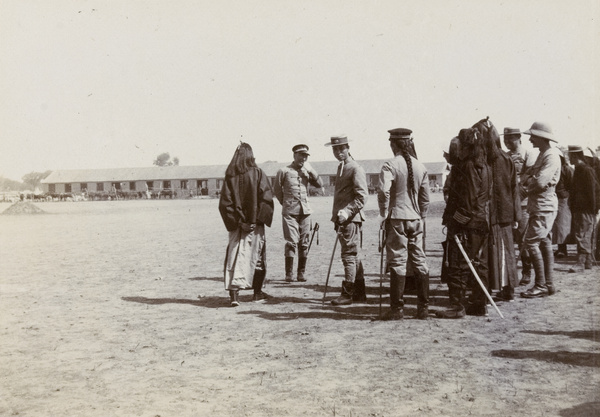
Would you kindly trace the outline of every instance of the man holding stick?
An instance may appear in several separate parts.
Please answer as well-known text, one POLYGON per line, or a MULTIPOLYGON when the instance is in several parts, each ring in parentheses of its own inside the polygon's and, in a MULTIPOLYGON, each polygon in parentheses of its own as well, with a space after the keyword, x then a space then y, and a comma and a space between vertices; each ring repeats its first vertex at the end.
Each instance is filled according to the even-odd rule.
POLYGON ((332 217, 341 247, 341 255, 345 275, 340 296, 332 301, 332 305, 350 305, 354 301, 361 301, 365 300, 364 283, 364 276, 361 272, 362 266, 358 258, 362 225, 364 218, 362 211, 368 194, 368 189, 365 172, 352 157, 349 152, 348 138, 344 136, 333 136, 325 146, 331 146, 335 157, 340 163, 338 167, 335 186, 332 217))
POLYGON ((424 222, 429 204, 429 188, 426 168, 416 159, 411 151, 413 147, 412 130, 400 128, 390 130, 390 146, 395 157, 383 164, 380 174, 378 193, 379 223, 384 225, 386 238, 387 266, 390 272, 390 311, 381 318, 385 320, 399 320, 403 318, 403 295, 406 281, 407 269, 409 265, 416 279, 417 297, 417 318, 423 320, 428 319, 429 270, 423 248, 424 222))

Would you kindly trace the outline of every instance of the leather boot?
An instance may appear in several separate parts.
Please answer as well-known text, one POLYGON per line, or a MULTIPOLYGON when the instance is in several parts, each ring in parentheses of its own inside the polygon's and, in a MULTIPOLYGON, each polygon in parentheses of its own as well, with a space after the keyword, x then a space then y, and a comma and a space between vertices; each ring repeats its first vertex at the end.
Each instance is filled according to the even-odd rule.
POLYGON ((457 319, 464 318, 466 313, 464 307, 465 303, 465 291, 458 288, 453 287, 449 287, 449 296, 451 305, 448 309, 441 311, 436 311, 436 317, 446 319, 457 319))
POLYGON ((354 282, 344 281, 343 280, 342 285, 341 295, 337 298, 330 302, 334 305, 352 305, 352 298, 354 291, 354 282))
POLYGON ((285 281, 288 282, 292 282, 293 280, 293 269, 294 257, 286 257, 285 260, 285 281))
POLYGON ((302 256, 301 255, 298 259, 297 280, 299 282, 305 282, 306 280, 305 275, 304 277, 306 266, 307 258, 302 256))
POLYGON ((262 290, 266 274, 266 270, 259 270, 255 270, 253 285, 253 293, 254 291, 253 300, 255 302, 261 302, 266 300, 271 297, 262 290))
POLYGON ((530 249, 530 254, 534 269, 535 273, 535 285, 531 288, 520 295, 525 298, 535 298, 544 297, 548 295, 548 290, 546 286, 545 277, 545 273, 544 260, 541 252, 539 248, 535 247, 530 249))
POLYGON ((366 302, 367 298, 366 296, 366 292, 364 276, 364 270, 362 262, 359 261, 357 270, 355 278, 354 286, 353 301, 360 302, 366 302))
POLYGON ((521 255, 520 256, 522 264, 522 278, 520 282, 519 281, 519 286, 525 286, 529 285, 531 281, 532 269, 532 263, 531 258, 527 250, 521 247, 520 251, 521 255))
POLYGON ((585 263, 587 255, 585 254, 578 254, 577 263, 570 268, 568 272, 573 273, 583 273, 585 269, 585 263))
POLYGON ((584 265, 585 269, 592 269, 593 263, 592 254, 588 254, 587 253, 586 258, 584 265))
POLYGON ((553 254, 551 239, 546 237, 540 244, 540 249, 542 254, 544 267, 545 279, 545 283, 548 290, 548 295, 554 295, 556 291, 553 280, 554 258, 554 252, 553 254))
POLYGON ((429 302, 428 298, 429 292, 429 273, 423 274, 419 272, 416 274, 417 298, 417 314, 416 318, 420 320, 427 320, 429 312, 428 309, 429 302))
POLYGON ((403 298, 403 292, 405 284, 405 276, 401 276, 396 273, 392 268, 390 271, 390 309, 382 318, 382 320, 401 320, 403 317, 403 307, 404 303, 403 298))
POLYGON ((568 257, 567 245, 565 244, 558 244, 557 247, 557 251, 554 252, 554 256, 557 258, 564 258, 568 257))
POLYGON ((229 290, 230 299, 231 307, 236 307, 240 305, 239 302, 238 298, 239 290, 229 290))

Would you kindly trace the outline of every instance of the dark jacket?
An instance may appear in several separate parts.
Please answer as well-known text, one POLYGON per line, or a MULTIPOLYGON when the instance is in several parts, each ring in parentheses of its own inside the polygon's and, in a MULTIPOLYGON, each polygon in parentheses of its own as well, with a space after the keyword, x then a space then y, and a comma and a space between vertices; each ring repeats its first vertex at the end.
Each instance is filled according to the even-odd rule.
POLYGON ((569 197, 569 206, 572 212, 592 214, 596 214, 599 208, 597 205, 597 194, 599 191, 595 179, 594 169, 585 163, 578 161, 575 166, 575 169, 573 175, 571 191, 569 197))
POLYGON ((272 222, 273 213, 274 209, 272 189, 268 178, 262 169, 255 167, 249 169, 246 173, 230 177, 226 177, 221 191, 219 205, 219 210, 227 231, 233 231, 237 229, 241 223, 254 224, 263 224, 270 227, 272 222))
POLYGON ((348 158, 343 165, 339 164, 336 178, 333 204, 332 217, 331 221, 336 222, 338 211, 343 209, 349 212, 349 221, 356 222, 360 222, 364 221, 364 216, 362 210, 365 204, 368 194, 368 188, 364 169, 352 158, 348 158))
POLYGON ((492 200, 490 206, 490 221, 493 226, 497 224, 504 225, 511 224, 521 220, 521 204, 517 179, 517 175, 514 162, 506 153, 500 152, 497 158, 493 161, 491 165, 493 184, 492 200))

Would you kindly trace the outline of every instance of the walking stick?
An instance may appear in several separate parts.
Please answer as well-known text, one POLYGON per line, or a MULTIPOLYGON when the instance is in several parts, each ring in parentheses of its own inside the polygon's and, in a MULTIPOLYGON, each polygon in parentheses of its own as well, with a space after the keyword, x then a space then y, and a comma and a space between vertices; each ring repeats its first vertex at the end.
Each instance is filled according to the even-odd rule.
POLYGON ((457 235, 454 235, 454 238, 463 256, 467 262, 473 274, 486 296, 493 306, 502 319, 504 319, 504 317, 491 297, 477 273, 462 245, 457 235))
POLYGON ((339 238, 339 234, 340 233, 336 234, 336 237, 332 253, 328 271, 325 286, 324 294, 322 302, 323 306, 324 305, 327 292, 329 279, 335 252, 339 238))
POLYGON ((383 279, 385 275, 384 270, 384 255, 386 240, 385 223, 382 223, 379 233, 379 252, 381 253, 380 258, 380 285, 379 308, 379 317, 382 318, 382 303, 383 283, 383 279))
MULTIPOLYGON (((311 238, 306 254, 307 257, 312 245, 312 243, 316 233, 318 233, 319 228, 319 224, 315 222, 315 224, 313 228, 313 232, 311 238)), ((317 245, 319 244, 319 240, 317 236, 317 245)))

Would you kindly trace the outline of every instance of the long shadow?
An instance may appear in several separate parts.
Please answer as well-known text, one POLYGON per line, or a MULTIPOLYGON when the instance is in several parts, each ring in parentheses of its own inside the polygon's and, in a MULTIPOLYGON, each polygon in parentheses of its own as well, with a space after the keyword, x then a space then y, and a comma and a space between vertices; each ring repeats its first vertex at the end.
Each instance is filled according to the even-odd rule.
POLYGON ((600 367, 600 354, 598 353, 561 351, 557 352, 533 350, 535 351, 517 350, 497 350, 492 352, 492 356, 514 359, 534 359, 548 362, 561 363, 577 366, 600 367))
POLYGON ((228 306, 229 299, 225 297, 206 297, 196 300, 188 299, 166 298, 151 298, 136 296, 132 297, 121 297, 122 301, 141 303, 151 305, 174 304, 187 304, 199 307, 214 308, 220 308, 228 306))
POLYGON ((223 277, 191 277, 193 278, 188 278, 189 280, 194 281, 208 281, 223 282, 223 277))
POLYGON ((600 417, 600 401, 594 401, 585 403, 565 409, 559 411, 559 415, 562 417, 600 417))
POLYGON ((600 342, 600 330, 589 330, 567 331, 547 331, 527 330, 523 330, 522 333, 536 334, 541 335, 562 335, 574 338, 590 340, 596 342, 600 342))

